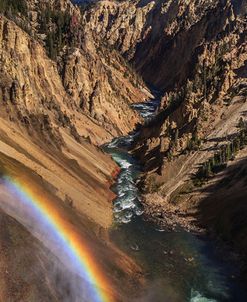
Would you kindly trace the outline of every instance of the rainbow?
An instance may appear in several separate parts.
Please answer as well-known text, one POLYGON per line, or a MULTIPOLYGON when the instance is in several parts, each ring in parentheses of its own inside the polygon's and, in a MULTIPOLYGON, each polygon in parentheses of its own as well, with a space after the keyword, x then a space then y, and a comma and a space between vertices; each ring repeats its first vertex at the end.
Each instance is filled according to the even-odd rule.
MULTIPOLYGON (((87 302, 109 302, 113 301, 112 295, 112 291, 106 279, 102 273, 98 265, 92 256, 92 252, 88 249, 86 244, 78 233, 73 225, 64 218, 63 218, 55 204, 51 203, 47 197, 42 193, 40 189, 35 188, 26 181, 20 181, 9 176, 3 176, 3 183, 8 192, 21 204, 19 205, 31 213, 36 224, 41 224, 43 229, 44 227, 48 235, 49 233, 49 238, 53 238, 56 243, 56 246, 64 250, 64 254, 68 257, 67 259, 77 271, 76 273, 80 276, 80 280, 84 280, 86 284, 84 287, 86 287, 87 302)), ((85 293, 82 293, 82 297, 85 297, 85 293)))

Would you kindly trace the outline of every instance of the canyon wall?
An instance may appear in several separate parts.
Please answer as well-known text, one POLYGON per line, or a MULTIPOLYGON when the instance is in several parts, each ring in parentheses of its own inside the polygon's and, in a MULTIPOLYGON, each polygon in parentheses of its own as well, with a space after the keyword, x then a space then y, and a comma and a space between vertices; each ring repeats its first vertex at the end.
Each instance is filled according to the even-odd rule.
MULTIPOLYGON (((97 44, 89 34, 80 30, 80 26, 76 29, 81 17, 81 12, 68 1, 52 1, 47 8, 48 1, 27 1, 27 13, 9 11, 0 17, 0 103, 2 109, 0 115, 0 155, 1 177, 7 176, 29 183, 30 188, 39 188, 40 195, 49 196, 49 202, 57 206, 63 215, 77 227, 81 236, 85 238, 94 254, 96 263, 98 258, 102 269, 112 284, 112 294, 120 301, 125 293, 116 289, 121 287, 118 276, 121 275, 129 291, 134 292, 134 287, 141 285, 140 269, 134 262, 109 242, 108 231, 112 224, 112 202, 114 195, 110 189, 119 169, 109 156, 104 154, 98 146, 110 140, 115 136, 127 134, 142 119, 131 109, 130 104, 146 99, 150 94, 143 83, 118 52, 97 44), (56 29, 58 19, 66 24, 68 30, 61 33, 65 45, 52 47, 47 41, 50 32, 56 29), (48 17, 46 33, 40 22, 45 9, 48 17), (70 39, 79 41, 75 46, 69 43, 70 39), (69 19, 68 25, 64 20, 69 19), (68 16, 64 17, 64 11, 68 16)), ((68 274, 59 272, 61 282, 57 283, 57 275, 50 272, 49 267, 60 266, 53 252, 49 257, 44 244, 38 240, 32 232, 21 225, 18 211, 8 213, 5 200, 1 204, 1 221, 4 225, 1 232, 1 259, 2 275, 0 288, 1 298, 6 301, 34 301, 57 301, 62 299, 61 289, 66 282, 68 274), (41 275, 29 276, 30 265, 37 262, 37 270, 41 275), (15 249, 19 251, 18 262, 14 265, 11 261, 15 249), (29 262, 24 260, 26 253, 34 253, 29 262), (9 276, 13 270, 16 274, 10 283, 9 276), (10 232, 14 237, 7 239, 10 232), (33 245, 25 246, 31 240, 33 245), (24 245, 26 252, 22 254, 24 245)))
MULTIPOLYGON (((162 215, 166 218, 168 212, 172 209, 183 217, 187 215, 194 222, 198 209, 208 229, 215 229, 226 237, 227 230, 232 229, 228 238, 239 245, 233 234, 235 229, 241 230, 241 238, 246 238, 244 231, 244 218, 238 226, 231 211, 224 211, 224 201, 214 210, 208 210, 216 200, 227 198, 227 203, 234 213, 243 210, 241 193, 234 208, 234 198, 225 197, 223 190, 214 198, 214 192, 203 191, 203 187, 194 187, 192 179, 202 165, 225 145, 231 143, 240 131, 239 124, 246 124, 246 93, 247 89, 246 72, 247 66, 246 23, 247 1, 209 1, 166 1, 159 1, 100 1, 86 12, 86 25, 98 39, 102 39, 121 52, 133 65, 145 81, 160 91, 163 95, 157 117, 142 128, 134 151, 144 166, 145 171, 144 184, 145 202, 149 213, 150 208, 154 208, 156 220, 162 215), (219 222, 216 217, 224 212, 224 216, 219 222), (207 200, 207 206, 203 207, 203 199, 207 200)), ((238 179, 234 178, 231 183, 232 187, 241 186, 241 191, 246 191, 238 179)), ((240 161, 245 166, 245 160, 240 161)))
POLYGON ((99 1, 92 9, 87 11, 85 16, 86 20, 85 25, 93 31, 98 38, 106 41, 115 48, 119 50, 128 60, 130 60, 137 70, 143 77, 146 82, 163 91, 173 89, 175 84, 180 87, 190 76, 194 74, 194 68, 198 54, 201 50, 202 43, 208 43, 212 40, 220 33, 227 22, 233 18, 233 11, 239 14, 243 14, 246 10, 246 6, 245 1, 231 3, 231 1, 211 1, 207 0, 199 1, 168 1, 161 0, 157 1, 99 1))

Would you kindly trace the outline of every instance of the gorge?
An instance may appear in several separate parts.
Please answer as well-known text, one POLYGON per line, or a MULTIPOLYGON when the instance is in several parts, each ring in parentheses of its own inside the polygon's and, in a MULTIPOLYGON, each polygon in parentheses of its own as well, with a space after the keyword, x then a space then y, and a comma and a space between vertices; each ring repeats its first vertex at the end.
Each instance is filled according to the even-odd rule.
POLYGON ((247 4, 245 0, 163 0, 147 1, 143 0, 123 1, 103 0, 95 1, 45 0, 0 0, 0 227, 0 301, 43 301, 85 302, 104 301, 192 301, 246 301, 247 209, 246 205, 247 187, 246 161, 247 143, 246 99, 247 95, 246 67, 247 55, 247 4))

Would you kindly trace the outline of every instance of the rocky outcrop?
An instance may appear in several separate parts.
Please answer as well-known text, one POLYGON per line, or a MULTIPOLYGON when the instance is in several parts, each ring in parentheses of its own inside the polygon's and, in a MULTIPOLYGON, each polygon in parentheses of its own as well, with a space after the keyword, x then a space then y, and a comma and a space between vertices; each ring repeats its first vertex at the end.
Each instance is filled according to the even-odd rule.
POLYGON ((166 1, 160 0, 151 2, 139 1, 125 1, 121 2, 101 1, 86 13, 86 26, 90 28, 99 39, 103 39, 116 48, 134 64, 138 71, 148 83, 154 85, 161 90, 166 91, 174 88, 174 83, 178 86, 182 85, 187 78, 193 74, 193 66, 195 62, 202 43, 212 40, 222 29, 231 17, 233 8, 230 1, 210 1, 206 0, 200 1, 166 1))
POLYGON ((166 5, 160 0, 159 5, 153 13, 153 18, 152 22, 154 25, 147 36, 138 47, 134 59, 136 65, 141 74, 146 74, 145 80, 152 83, 160 89, 166 91, 174 89, 175 85, 179 88, 193 73, 193 67, 197 59, 201 44, 213 39, 222 28, 230 13, 226 1, 204 1, 169 1, 166 5))
MULTIPOLYGON (((160 112, 155 120, 148 126, 143 129, 141 136, 147 143, 140 143, 142 151, 142 155, 148 168, 155 168, 155 161, 151 160, 154 164, 149 167, 147 163, 153 156, 152 151, 159 153, 156 163, 161 168, 164 156, 170 158, 179 155, 192 146, 197 144, 202 139, 209 135, 219 121, 225 111, 227 111, 232 98, 237 95, 245 95, 246 76, 243 73, 246 63, 246 42, 244 38, 246 35, 246 25, 241 15, 234 14, 234 7, 227 3, 225 9, 227 17, 223 13, 218 21, 221 26, 215 33, 211 32, 211 38, 204 35, 201 39, 207 39, 198 49, 194 58, 194 64, 191 64, 192 75, 186 79, 186 83, 182 85, 175 81, 177 87, 170 92, 166 92, 161 101, 160 112)), ((212 11, 208 11, 208 23, 204 22, 205 30, 211 23, 210 18, 213 18, 212 11)), ((174 54, 174 61, 176 56, 176 51, 174 54)), ((183 70, 184 64, 181 69, 183 70)))
POLYGON ((131 72, 124 61, 118 53, 114 51, 109 52, 105 47, 99 44, 96 45, 87 37, 82 49, 78 49, 68 50, 63 57, 62 67, 63 71, 63 84, 67 92, 73 100, 77 110, 91 118, 107 132, 113 136, 117 136, 125 134, 131 131, 140 120, 138 114, 131 109, 130 105, 134 102, 144 100, 147 95, 141 88, 139 81, 134 72, 131 72))
MULTIPOLYGON (((97 39, 108 41, 106 42, 120 51, 123 55, 129 59, 133 58, 138 42, 141 42, 145 36, 144 29, 146 27, 147 19, 149 13, 155 6, 155 1, 148 2, 142 5, 142 3, 138 1, 99 1, 90 9, 85 12, 84 19, 84 23, 88 31, 92 30, 97 39)), ((146 33, 147 35, 148 29, 146 33)))
MULTIPOLYGON (((102 43, 97 42, 93 37, 90 31, 84 28, 80 9, 69 1, 43 1, 45 2, 27 0, 27 4, 28 10, 26 14, 18 14, 9 17, 21 27, 37 42, 46 49, 46 53, 57 65, 57 71, 63 86, 62 90, 66 93, 66 98, 70 99, 70 105, 76 113, 76 116, 82 115, 87 116, 90 121, 106 131, 104 136, 98 136, 97 143, 103 143, 110 140, 113 136, 120 135, 124 135, 131 131, 140 120, 139 116, 130 107, 131 103, 145 100, 149 95, 145 89, 145 85, 125 61, 117 51, 111 49, 102 43)), ((84 135, 83 127, 78 126, 78 117, 73 121, 80 135, 84 135)), ((92 134, 92 141, 96 142, 94 139, 92 134)))

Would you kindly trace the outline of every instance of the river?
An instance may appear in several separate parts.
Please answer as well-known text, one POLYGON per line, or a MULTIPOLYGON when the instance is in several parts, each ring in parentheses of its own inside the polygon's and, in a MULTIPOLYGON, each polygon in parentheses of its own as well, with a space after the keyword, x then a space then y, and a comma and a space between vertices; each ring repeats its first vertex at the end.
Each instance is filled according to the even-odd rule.
MULTIPOLYGON (((112 189, 117 195, 113 208, 116 224, 111 233, 111 238, 115 244, 139 263, 143 268, 150 285, 140 297, 133 301, 164 302, 173 302, 177 301, 186 302, 219 302, 227 301, 238 302, 247 301, 247 295, 244 287, 238 283, 239 269, 236 265, 227 259, 218 244, 207 238, 190 233, 180 228, 173 231, 169 229, 159 229, 156 225, 145 220, 141 202, 141 195, 136 183, 142 170, 141 166, 129 151, 133 142, 138 138, 138 132, 132 132, 128 136, 116 138, 110 143, 104 146, 104 151, 110 154, 120 167, 121 171, 112 189)), ((159 97, 148 102, 132 105, 146 121, 153 118, 159 105, 159 97)))

